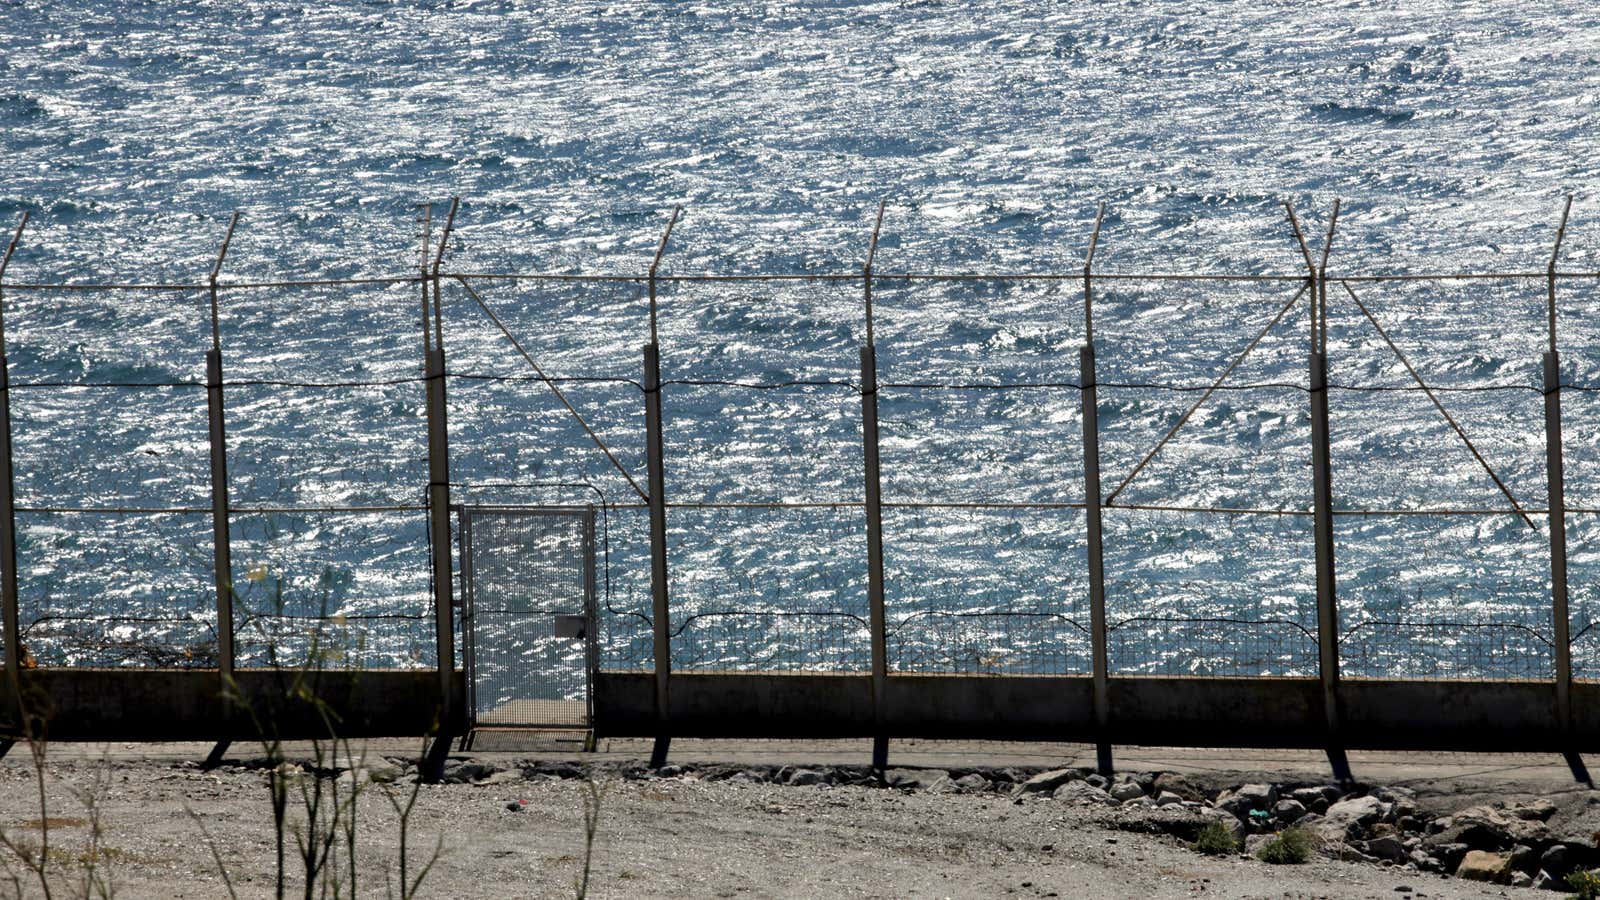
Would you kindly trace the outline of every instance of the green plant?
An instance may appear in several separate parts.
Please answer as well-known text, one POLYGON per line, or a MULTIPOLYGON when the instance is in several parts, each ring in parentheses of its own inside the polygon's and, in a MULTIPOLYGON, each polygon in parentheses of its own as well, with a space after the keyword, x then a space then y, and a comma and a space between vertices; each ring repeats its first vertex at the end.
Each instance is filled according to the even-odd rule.
POLYGON ((1314 849, 1314 837, 1304 829, 1291 827, 1278 833, 1258 851, 1257 857, 1264 862, 1271 864, 1302 864, 1309 860, 1314 849))
POLYGON ((1204 826, 1190 845, 1191 850, 1208 855, 1231 855, 1239 850, 1239 843, 1230 829, 1221 822, 1213 821, 1204 826))
POLYGON ((1583 870, 1578 870, 1567 875, 1565 880, 1568 888, 1572 890, 1574 900, 1600 900, 1600 876, 1593 871, 1583 870))

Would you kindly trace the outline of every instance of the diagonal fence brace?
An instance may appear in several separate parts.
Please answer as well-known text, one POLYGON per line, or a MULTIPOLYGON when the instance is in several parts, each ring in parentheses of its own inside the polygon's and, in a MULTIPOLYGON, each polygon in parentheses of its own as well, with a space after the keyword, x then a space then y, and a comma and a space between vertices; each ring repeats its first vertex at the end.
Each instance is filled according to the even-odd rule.
POLYGON ((562 391, 552 378, 548 376, 482 297, 470 284, 464 276, 452 275, 489 319, 501 332, 577 422, 595 445, 606 457, 642 500, 648 501, 648 495, 562 391))
POLYGON ((1533 531, 1538 531, 1537 527, 1510 490, 1478 450, 1460 425, 1446 409, 1432 389, 1424 380, 1368 308, 1354 293, 1346 281, 1341 280, 1340 284, 1440 413, 1508 501, 1516 512, 1533 531))
POLYGON ((1243 350, 1132 470, 1106 499, 1103 505, 1109 507, 1113 505, 1116 498, 1181 429, 1232 373, 1239 366, 1310 288, 1308 284, 1302 286, 1280 309, 1270 322, 1251 340, 1243 350))

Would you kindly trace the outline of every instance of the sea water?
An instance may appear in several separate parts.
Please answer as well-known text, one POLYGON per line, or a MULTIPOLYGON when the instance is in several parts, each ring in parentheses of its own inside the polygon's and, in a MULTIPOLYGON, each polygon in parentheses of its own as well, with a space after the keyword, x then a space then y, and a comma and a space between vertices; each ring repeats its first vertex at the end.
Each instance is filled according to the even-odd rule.
MULTIPOLYGON (((908 671, 1080 672, 1088 666, 1084 512, 1082 464, 1078 348, 1085 342, 1082 281, 908 281, 895 272, 1078 272, 1102 201, 1096 272, 1301 273, 1305 263, 1280 201, 1292 201, 1314 254, 1341 199, 1329 274, 1545 270, 1565 193, 1577 194, 1560 267, 1592 272, 1596 265, 1600 12, 1590 3, 1512 4, 900 3, 10 2, 0 5, 0 220, 32 214, 6 283, 130 282, 204 285, 232 212, 241 212, 221 282, 408 276, 420 262, 419 202, 432 202, 435 239, 449 196, 462 197, 444 272, 644 273, 674 206, 684 207, 659 269, 664 275, 859 272, 880 201, 887 201, 874 283, 891 666, 908 671)), ((663 282, 659 298, 668 501, 812 506, 674 508, 669 515, 673 652, 680 668, 861 669, 868 636, 859 352, 867 327, 860 281, 663 282)), ((346 658, 374 665, 429 664, 432 648, 426 493, 420 290, 401 283, 222 290, 220 311, 233 505, 233 544, 245 661, 304 639, 320 616, 340 616, 346 658), (276 511, 330 506, 400 507, 362 514, 276 511)), ((24 628, 41 663, 204 663, 215 636, 209 517, 58 510, 210 506, 204 356, 210 345, 209 295, 201 290, 6 291, 24 628)), ((1353 675, 1548 677, 1553 662, 1547 533, 1519 516, 1410 375, 1343 288, 1329 286, 1329 358, 1334 501, 1341 510, 1484 508, 1475 516, 1341 516, 1336 522, 1341 655, 1353 675)), ((470 281, 542 369, 559 385, 621 465, 613 466, 457 282, 443 282, 452 477, 462 503, 601 505, 601 605, 606 665, 650 664, 648 534, 633 481, 645 483, 641 348, 650 336, 642 282, 470 281)), ((1106 513, 1109 642, 1116 671, 1270 675, 1315 672, 1315 586, 1310 517, 1113 509, 1106 513)), ((1523 507, 1546 504, 1540 356, 1545 348, 1546 283, 1529 279, 1351 285, 1523 507)), ((1104 281, 1094 287, 1102 456, 1108 495, 1294 294, 1296 282, 1104 281)), ((1311 508, 1307 306, 1302 298, 1124 489, 1120 504, 1303 511, 1311 508)), ((1574 650, 1580 675, 1600 662, 1600 530, 1592 513, 1570 515, 1574 650)), ((1600 508, 1600 394, 1566 391, 1567 503, 1600 508)), ((1567 383, 1600 387, 1596 282, 1560 282, 1560 340, 1567 383)))

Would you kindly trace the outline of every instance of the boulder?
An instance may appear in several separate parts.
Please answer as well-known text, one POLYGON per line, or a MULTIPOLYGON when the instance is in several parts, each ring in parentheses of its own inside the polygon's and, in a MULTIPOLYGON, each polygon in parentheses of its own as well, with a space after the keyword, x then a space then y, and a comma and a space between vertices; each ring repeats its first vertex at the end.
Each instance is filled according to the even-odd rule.
POLYGON ((1540 861, 1540 855, 1534 848, 1524 844, 1519 844, 1514 846, 1508 854, 1509 864, 1512 869, 1531 872, 1536 870, 1540 861))
POLYGON ((1367 796, 1347 799, 1331 804, 1324 814, 1325 820, 1355 824, 1365 828, 1381 822, 1389 813, 1391 809, 1390 805, 1374 797, 1367 796))
POLYGON ((1516 844, 1540 845, 1549 842, 1549 831, 1544 822, 1519 818, 1506 811, 1486 806, 1474 806, 1462 810, 1447 818, 1433 823, 1438 830, 1424 841, 1431 845, 1451 843, 1463 843, 1474 849, 1498 851, 1505 850, 1516 844))
POLYGON ((1294 823, 1306 815, 1307 811, 1306 807, 1298 801, 1291 799, 1283 799, 1276 802, 1272 808, 1272 818, 1279 823, 1286 825, 1294 823))
POLYGON ((1122 781, 1110 787, 1109 793, 1112 797, 1120 801, 1127 801, 1145 797, 1143 789, 1134 781, 1122 781))
POLYGON ((948 786, 950 779, 946 771, 934 769, 887 769, 884 774, 884 781, 888 786, 903 789, 930 790, 948 786))
POLYGON ((1549 846, 1540 857, 1539 868, 1555 877, 1563 877, 1576 867, 1576 856, 1566 844, 1556 843, 1549 846))
POLYGON ((1399 864, 1408 861, 1409 855, 1401 840, 1393 836, 1387 835, 1370 839, 1361 845, 1361 849, 1368 855, 1381 860, 1386 860, 1399 864))
POLYGON ((1480 850, 1469 850, 1456 868, 1455 876, 1460 879, 1499 883, 1506 878, 1510 859, 1504 854, 1496 853, 1480 850))
MULTIPOLYGON (((1225 810, 1209 807, 1200 809, 1199 813, 1204 824, 1217 823, 1228 829, 1235 841, 1242 841, 1246 834, 1246 828, 1243 822, 1225 810)), ((1182 808, 1174 803, 1173 808, 1182 808)))
POLYGON ((1171 772, 1158 774, 1152 782, 1149 792, 1152 796, 1160 797, 1161 793, 1166 792, 1174 794, 1181 800, 1198 801, 1205 801, 1205 792, 1181 775, 1171 772))
POLYGON ((1322 789, 1314 787, 1294 789, 1289 794, 1289 798, 1300 803, 1307 810, 1320 813, 1326 810, 1330 804, 1322 789))
POLYGON ((1550 800, 1542 797, 1521 802, 1510 808, 1509 812, 1518 818, 1525 820, 1547 821, 1555 814, 1558 808, 1557 804, 1550 800))
POLYGON ((1215 806, 1226 810, 1234 815, 1242 818, 1254 811, 1265 811, 1270 809, 1277 799, 1276 789, 1271 784, 1246 784, 1230 792, 1226 792, 1217 799, 1215 806))
POLYGON ((1013 796, 1036 793, 1052 793, 1060 787, 1068 783, 1081 779, 1084 774, 1078 769, 1059 769, 1040 773, 1019 784, 1013 791, 1013 796))
POLYGON ((1087 783, 1094 787, 1104 790, 1110 786, 1110 781, 1103 775, 1097 772, 1086 775, 1084 779, 1087 783))
POLYGON ((1437 860, 1446 871, 1453 871, 1472 848, 1465 844, 1457 843, 1434 845, 1424 850, 1433 858, 1437 860))
POLYGON ((954 780, 953 785, 956 791, 960 793, 979 793, 989 790, 990 782, 983 776, 977 773, 970 773, 954 780))
POLYGON ((1057 800, 1082 805, 1102 805, 1113 806, 1120 805, 1118 801, 1105 791, 1090 784, 1086 781, 1075 781, 1062 785, 1053 792, 1052 797, 1057 800))
MULTIPOLYGON (((1175 793, 1168 791, 1162 791, 1156 795, 1155 802, 1158 807, 1174 805, 1180 805, 1185 802, 1181 796, 1175 793)), ((1231 817, 1231 814, 1227 814, 1231 817)))

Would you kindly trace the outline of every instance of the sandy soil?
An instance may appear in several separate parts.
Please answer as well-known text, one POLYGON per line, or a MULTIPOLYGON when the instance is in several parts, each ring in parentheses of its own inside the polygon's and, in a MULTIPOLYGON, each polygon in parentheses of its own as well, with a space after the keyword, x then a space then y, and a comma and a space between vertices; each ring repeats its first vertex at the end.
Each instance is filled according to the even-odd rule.
MULTIPOLYGON (((567 758, 599 766, 600 805, 590 890, 591 897, 892 897, 1237 898, 1554 897, 1554 893, 1474 883, 1399 868, 1321 860, 1299 866, 1271 866, 1246 857, 1209 858, 1190 851, 1176 837, 1141 832, 1140 812, 1078 806, 1044 797, 1016 802, 1004 793, 940 794, 862 786, 796 786, 691 777, 623 777, 629 751, 567 758)), ((265 773, 245 748, 230 756, 240 763, 205 772, 196 764, 204 749, 76 748, 54 755, 47 774, 49 835, 59 896, 71 896, 93 830, 84 797, 93 794, 101 817, 99 859, 121 898, 226 897, 228 893, 201 829, 214 842, 240 897, 271 896, 275 870, 274 835, 265 773)), ((584 780, 523 774, 524 756, 502 753, 480 757, 507 771, 480 782, 421 787, 410 827, 412 871, 440 844, 442 852, 419 897, 572 897, 585 853, 584 780)), ((371 785, 358 802, 359 893, 380 898, 397 871, 398 818, 381 785, 371 785)), ((1434 779, 1422 793, 1437 808, 1482 801, 1486 792, 1551 794, 1565 803, 1589 804, 1589 792, 1543 770, 1524 785, 1487 760, 1467 777, 1434 779)), ((41 833, 34 772, 20 746, 0 764, 0 824, 14 840, 37 842, 41 833)), ((25 882, 0 884, 0 896, 43 896, 38 886, 25 882)), ((368 750, 368 766, 381 774, 392 746, 368 750)), ((402 771, 390 789, 403 800, 410 788, 402 771)), ((1241 776, 1213 766, 1208 777, 1238 782, 1241 776)), ((300 872, 291 847, 290 872, 300 872)))

